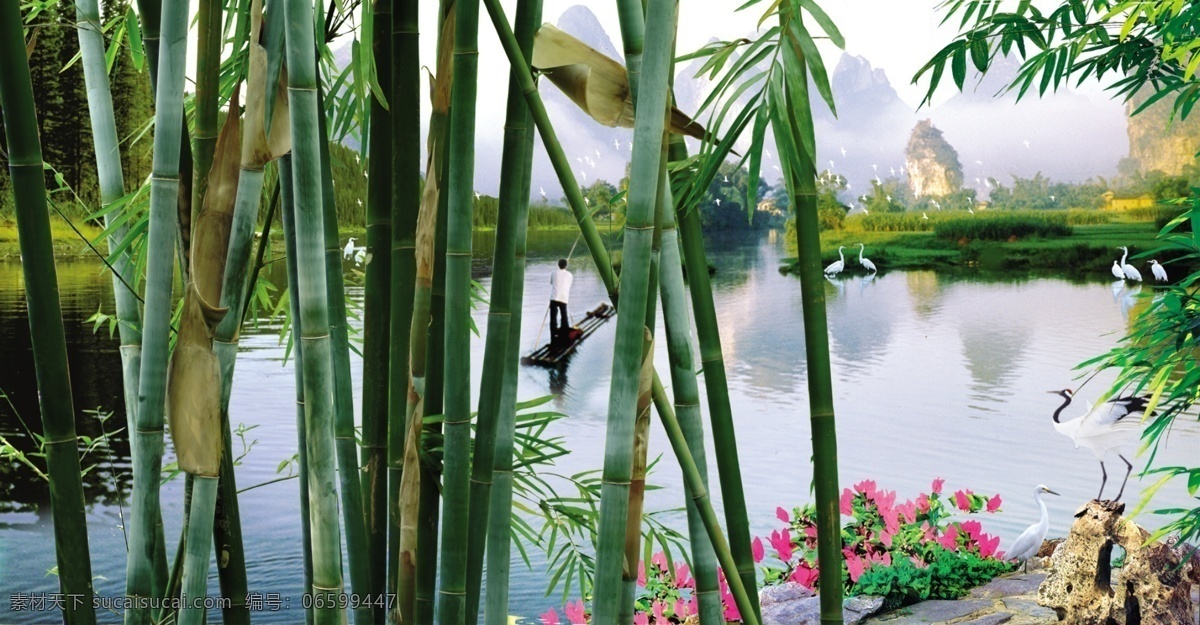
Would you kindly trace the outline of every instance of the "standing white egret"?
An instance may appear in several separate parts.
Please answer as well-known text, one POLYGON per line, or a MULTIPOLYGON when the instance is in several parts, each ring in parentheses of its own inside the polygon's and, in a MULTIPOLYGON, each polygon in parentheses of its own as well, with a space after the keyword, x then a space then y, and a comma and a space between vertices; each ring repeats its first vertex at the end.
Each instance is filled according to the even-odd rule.
POLYGON ((1114 260, 1111 268, 1111 272, 1113 276, 1120 280, 1125 280, 1125 275, 1118 262, 1119 261, 1114 260))
POLYGON ((346 245, 343 250, 343 254, 344 258, 351 258, 355 251, 355 238, 351 237, 348 241, 346 245))
POLYGON ((1152 273, 1157 281, 1167 281, 1168 277, 1164 267, 1155 260, 1150 261, 1152 273))
POLYGON ((839 246, 839 261, 835 261, 825 268, 823 273, 827 276, 839 274, 844 268, 844 256, 842 251, 845 246, 839 246))
POLYGON ((1048 391, 1064 398, 1064 402, 1053 414, 1054 426, 1057 431, 1073 440, 1076 447, 1084 446, 1092 451, 1101 466, 1103 479, 1097 501, 1101 498, 1108 478, 1103 459, 1108 451, 1114 451, 1127 466, 1127 473, 1115 501, 1119 501, 1133 466, 1123 454, 1124 448, 1138 439, 1142 429, 1141 422, 1148 401, 1146 397, 1128 396, 1115 398, 1097 406, 1089 406, 1087 413, 1081 417, 1065 422, 1060 422, 1060 414, 1072 401, 1074 394, 1070 388, 1059 391, 1048 391))
POLYGON ((1041 547, 1048 532, 1049 526, 1048 510, 1042 499, 1043 494, 1059 495, 1044 485, 1040 485, 1035 488, 1034 497, 1040 509, 1040 518, 1038 523, 1031 525, 1019 536, 1005 553, 1008 559, 1024 562, 1027 568, 1028 559, 1037 554, 1041 547))
POLYGON ((1128 255, 1128 248, 1123 246, 1117 249, 1122 249, 1124 253, 1120 261, 1122 270, 1124 272, 1126 279, 1142 282, 1142 277, 1139 271, 1133 266, 1125 262, 1128 255))
POLYGON ((877 269, 875 265, 870 259, 864 258, 863 254, 865 250, 865 244, 861 243, 857 244, 860 246, 860 253, 859 258, 860 264, 870 272, 877 272, 877 269))

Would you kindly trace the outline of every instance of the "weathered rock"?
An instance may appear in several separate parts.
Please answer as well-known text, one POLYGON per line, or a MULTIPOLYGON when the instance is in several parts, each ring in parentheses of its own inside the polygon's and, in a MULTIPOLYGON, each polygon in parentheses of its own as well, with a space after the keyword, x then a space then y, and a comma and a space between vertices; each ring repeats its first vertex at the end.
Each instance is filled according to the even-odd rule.
POLYGON ((961 622, 960 625, 997 625, 1008 622, 1012 619, 1013 615, 1006 612, 997 612, 967 621, 961 622))
POLYGON ((965 599, 963 600, 930 600, 912 605, 897 611, 895 618, 880 618, 877 622, 891 625, 911 625, 945 623, 957 620, 990 609, 994 604, 989 600, 965 599))
POLYGON ((1045 619, 1051 621, 1057 621, 1057 615, 1055 611, 1039 604, 1035 601, 1031 599, 1027 599, 1011 597, 1007 597, 1001 600, 1004 608, 1012 612, 1040 619, 1045 619))
POLYGON ((919 199, 926 196, 941 197, 953 194, 961 189, 963 180, 962 168, 956 151, 945 139, 941 131, 934 127, 930 119, 920 121, 914 128, 905 152, 905 160, 909 185, 915 199, 919 199))
MULTIPOLYGON (((760 593, 760 602, 763 625, 817 625, 820 621, 820 599, 810 590, 792 581, 781 585, 765 587, 760 593)), ((883 606, 883 597, 855 596, 846 599, 843 603, 843 621, 848 624, 858 624, 883 606)))
POLYGON ((1190 583, 1183 579, 1179 555, 1167 545, 1159 542, 1143 546, 1150 534, 1135 524, 1122 518, 1123 503, 1091 501, 1081 509, 1067 539, 1051 558, 1046 579, 1038 590, 1038 603, 1053 609, 1062 620, 1077 625, 1115 625, 1192 623, 1190 593, 1190 583), (1125 563, 1117 576, 1113 576, 1110 561, 1113 545, 1118 545, 1126 551, 1125 563))
POLYGON ((994 598, 1030 594, 1035 593, 1046 577, 1045 573, 1020 573, 996 578, 984 585, 972 589, 969 596, 973 598, 994 598))

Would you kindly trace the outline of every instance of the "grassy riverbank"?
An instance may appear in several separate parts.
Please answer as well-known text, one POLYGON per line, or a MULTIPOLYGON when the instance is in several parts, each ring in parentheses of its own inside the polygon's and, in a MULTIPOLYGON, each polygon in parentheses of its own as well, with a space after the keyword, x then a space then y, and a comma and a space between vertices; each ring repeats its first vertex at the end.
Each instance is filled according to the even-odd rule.
MULTIPOLYGON (((1154 221, 1113 220, 1109 223, 1071 226, 1069 235, 1012 237, 1004 240, 985 240, 978 238, 940 236, 933 231, 867 231, 851 227, 823 232, 821 237, 823 264, 838 260, 838 246, 845 246, 847 272, 855 273, 863 271, 857 260, 859 242, 866 245, 865 255, 882 270, 899 269, 940 269, 973 268, 988 270, 1053 270, 1077 277, 1108 276, 1113 262, 1121 257, 1120 245, 1130 247, 1130 258, 1155 247, 1158 227, 1154 221)), ((1176 276, 1194 268, 1171 262, 1166 267, 1176 276)), ((1129 261, 1140 267, 1147 264, 1148 258, 1129 261)), ((1173 257, 1162 256, 1159 262, 1173 261, 1173 257)), ((977 215, 973 219, 986 220, 989 216, 977 215)))

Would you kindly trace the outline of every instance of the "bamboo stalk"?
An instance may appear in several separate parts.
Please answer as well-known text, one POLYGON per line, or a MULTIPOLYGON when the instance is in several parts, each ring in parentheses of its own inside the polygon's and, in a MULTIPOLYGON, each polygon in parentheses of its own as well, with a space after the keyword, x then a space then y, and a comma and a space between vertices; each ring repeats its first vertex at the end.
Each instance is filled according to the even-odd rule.
POLYGON ((195 475, 190 517, 184 562, 182 599, 178 613, 177 624, 182 625, 202 625, 205 621, 205 611, 203 604, 206 594, 208 571, 211 553, 211 538, 214 521, 213 508, 218 494, 218 478, 200 475, 195 475))
POLYGON ((443 487, 444 513, 439 561, 441 583, 437 611, 438 622, 444 625, 463 625, 466 621, 466 555, 471 437, 470 384, 470 308, 475 117, 478 65, 478 0, 458 0, 455 4, 454 83, 450 116, 453 130, 449 147, 446 292, 444 451, 443 487))
MULTIPOLYGON (((318 124, 321 164, 327 299, 329 310, 329 334, 333 352, 334 402, 334 432, 341 500, 341 508, 352 594, 358 599, 351 601, 355 625, 367 625, 373 621, 373 608, 368 599, 369 578, 361 482, 359 478, 357 444, 354 428, 353 389, 350 373, 349 342, 343 277, 342 252, 338 237, 338 227, 325 115, 320 114, 318 124)), ((323 90, 318 88, 318 111, 324 111, 323 90)))
MULTIPOLYGON (((503 413, 503 397, 506 381, 514 380, 520 357, 510 348, 509 341, 519 342, 519 330, 514 334, 511 330, 514 313, 518 322, 523 290, 517 291, 515 266, 520 238, 522 260, 527 219, 530 170, 526 167, 528 147, 528 111, 519 89, 520 78, 510 77, 501 171, 500 210, 497 226, 483 368, 486 373, 481 383, 471 481, 467 563, 467 619, 478 621, 485 549, 488 541, 494 466, 496 462, 498 430, 502 421, 507 425, 516 422, 503 413)), ((540 11, 540 2, 518 2, 517 16, 517 41, 524 54, 530 53, 540 11)), ((511 456, 512 451, 510 442, 502 452, 511 456)), ((500 539, 507 542, 509 534, 505 530, 500 539)), ((511 457, 507 463, 511 472, 511 457)))
POLYGON ((619 618, 619 622, 632 623, 634 616, 638 564, 641 559, 641 538, 642 516, 645 497, 652 387, 654 338, 653 333, 648 326, 645 331, 642 359, 638 383, 637 408, 632 449, 633 462, 630 482, 629 505, 624 536, 624 565, 622 571, 622 593, 619 618))
MULTIPOLYGON (((812 155, 803 149, 795 149, 795 159, 781 160, 795 211, 799 271, 801 282, 810 414, 813 443, 814 491, 816 503, 818 558, 821 562, 840 562, 842 557, 835 419, 825 297, 825 283, 821 264, 816 184, 817 170, 812 155)), ((789 122, 785 128, 777 122, 772 124, 779 145, 803 146, 803 136, 812 136, 813 131, 808 92, 806 60, 799 54, 787 54, 783 55, 785 65, 793 65, 786 75, 799 77, 796 83, 789 82, 784 96, 789 122)), ((841 566, 823 566, 819 572, 821 615, 821 624, 828 625, 843 623, 841 566)), ((786 24, 792 11, 789 5, 780 9, 780 22, 786 24)))
POLYGON ((42 155, 19 4, 14 0, 0 1, 0 101, 6 133, 9 167, 15 204, 32 347, 42 421, 60 591, 64 594, 63 620, 70 625, 96 623, 92 602, 93 591, 85 509, 75 426, 75 411, 71 391, 65 334, 62 318, 47 205, 42 155))
POLYGON ((408 426, 410 367, 412 363, 412 333, 416 271, 415 245, 416 221, 420 206, 420 176, 421 158, 420 145, 413 140, 420 135, 420 73, 418 49, 418 0, 397 0, 391 18, 391 106, 396 108, 391 120, 391 257, 391 358, 389 368, 388 415, 388 487, 389 491, 388 588, 393 591, 400 588, 402 571, 406 570, 401 552, 402 535, 401 492, 404 469, 404 435, 408 426))
MULTIPOLYGON (((146 285, 143 330, 143 358, 139 384, 139 404, 136 430, 131 435, 138 450, 134 454, 133 501, 130 518, 130 546, 127 562, 127 594, 133 602, 138 602, 162 592, 152 579, 160 557, 165 567, 158 525, 162 524, 159 495, 159 483, 164 442, 163 435, 167 365, 170 334, 172 277, 174 270, 174 250, 178 229, 178 209, 180 198, 180 137, 177 130, 183 126, 183 95, 189 1, 166 3, 163 8, 161 53, 157 83, 153 167, 151 181, 150 221, 146 244, 147 254, 146 285)), ((150 621, 148 607, 136 604, 124 614, 127 625, 139 625, 150 621)))
MULTIPOLYGON (((674 452, 682 470, 687 490, 701 518, 717 558, 723 568, 733 570, 736 566, 731 550, 723 535, 707 489, 679 423, 660 380, 656 373, 653 382, 653 393, 654 403, 674 452)), ((726 576, 744 625, 757 625, 760 621, 755 613, 750 597, 755 596, 742 582, 740 576, 726 576)))
POLYGON ((198 0, 197 23, 197 48, 194 104, 195 108, 194 165, 191 203, 193 222, 201 209, 207 192, 209 173, 212 166, 218 134, 218 113, 222 36, 223 0, 198 0))
MULTIPOLYGON (((296 266, 297 255, 293 193, 294 188, 290 155, 284 155, 279 162, 280 209, 285 243, 285 253, 291 311, 293 354, 293 364, 295 375, 296 416, 297 426, 300 507, 301 511, 302 565, 306 590, 313 587, 311 530, 308 493, 309 487, 305 417, 303 342, 295 339, 302 334, 300 311, 298 270, 296 266)), ((312 625, 314 620, 312 610, 305 610, 305 621, 307 625, 312 625)))
MULTIPOLYGON (((363 328, 363 438, 362 451, 364 511, 371 596, 380 596, 387 591, 388 490, 387 485, 387 453, 391 295, 391 270, 390 253, 392 228, 390 176, 392 157, 392 132, 390 111, 372 92, 368 146, 368 185, 366 235, 366 253, 372 260, 365 269, 363 328)), ((373 12, 372 51, 381 91, 391 94, 392 39, 390 35, 392 0, 374 0, 369 10, 373 12)), ((381 622, 386 616, 386 608, 375 608, 375 622, 381 622)))
MULTIPOLYGON (((737 565, 736 571, 746 587, 755 588, 756 574, 751 547, 750 531, 737 449, 736 436, 712 289, 704 247, 698 207, 677 206, 678 232, 687 273, 709 411, 718 475, 730 545, 737 565)), ((686 149, 681 141, 672 144, 672 160, 686 159, 686 149)), ((758 600, 757 593, 751 593, 750 599, 757 612, 758 600)))
POLYGON ((618 312, 606 435, 595 575, 594 619, 602 623, 615 622, 620 614, 623 594, 621 580, 624 561, 623 545, 630 502, 630 482, 632 477, 634 432, 641 354, 649 292, 651 249, 654 229, 653 216, 659 186, 658 177, 667 108, 667 89, 676 5, 673 0, 650 0, 646 24, 653 35, 651 45, 644 56, 643 75, 638 97, 629 199, 625 229, 621 280, 625 291, 618 312))
MULTIPOLYGON (((660 286, 675 410, 681 428, 704 486, 708 486, 707 465, 698 381, 692 347, 693 343, 680 258, 680 247, 669 183, 664 181, 668 209, 659 213, 662 233, 661 273, 660 286)), ((723 625, 725 621, 719 586, 716 557, 706 532, 701 515, 693 500, 694 493, 685 486, 689 539, 692 551, 693 574, 696 580, 695 593, 698 598, 700 625, 723 625)), ((683 144, 683 137, 675 134, 671 141, 674 150, 676 142, 683 144)))
MULTIPOLYGON (((420 479, 419 470, 409 471, 420 437, 420 417, 416 418, 414 432, 412 385, 414 370, 425 366, 423 348, 414 352, 413 343, 425 341, 428 322, 427 314, 421 322, 418 311, 428 299, 429 282, 419 278, 418 215, 427 209, 422 204, 420 181, 420 145, 415 139, 420 133, 420 81, 418 28, 419 6, 415 0, 400 0, 392 17, 392 101, 396 113, 393 117, 391 186, 392 234, 391 246, 392 308, 388 449, 391 528, 389 539, 393 585, 388 586, 397 596, 396 614, 407 624, 413 618, 415 597, 416 523, 420 479)), ((436 193, 440 182, 430 175, 425 191, 436 193)), ((430 231, 428 255, 432 255, 433 235, 430 231)), ((440 107, 434 96, 435 116, 440 107)), ((438 129, 431 125, 431 139, 438 129)), ((433 220, 428 227, 436 223, 436 215, 429 214, 433 220)), ((430 158, 435 158, 432 143, 430 158)), ((443 73, 439 64, 439 81, 443 73)))
POLYGON ((284 5, 286 14, 286 50, 293 145, 293 174, 299 287, 302 352, 304 370, 306 443, 308 452, 309 496, 312 542, 314 622, 320 625, 345 622, 345 613, 336 600, 343 590, 341 555, 341 533, 337 514, 336 465, 333 450, 333 397, 332 348, 329 333, 325 263, 321 253, 323 248, 322 189, 318 120, 321 113, 317 101, 318 76, 316 71, 312 5, 306 0, 287 0, 284 5))

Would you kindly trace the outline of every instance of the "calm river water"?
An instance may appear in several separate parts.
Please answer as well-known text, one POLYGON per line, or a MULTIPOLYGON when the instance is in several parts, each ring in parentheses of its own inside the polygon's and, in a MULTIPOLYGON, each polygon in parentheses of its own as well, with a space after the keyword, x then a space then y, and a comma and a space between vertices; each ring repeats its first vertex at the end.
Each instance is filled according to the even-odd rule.
MULTIPOLYGON (((1060 400, 1044 391, 1077 386, 1073 365, 1112 347, 1124 330, 1131 301, 1104 282, 1071 282, 1055 278, 923 272, 891 272, 870 281, 853 277, 827 285, 838 429, 840 478, 846 484, 869 478, 909 499, 941 476, 950 488, 1003 494, 1005 510, 984 520, 1007 543, 1037 518, 1032 489, 1043 482, 1064 495, 1049 498, 1052 536, 1065 534, 1075 508, 1095 495, 1101 476, 1093 458, 1052 430, 1050 416, 1060 400)), ((808 501, 812 476, 799 280, 777 272, 783 250, 776 236, 709 241, 710 261, 718 268, 714 283, 746 492, 756 535, 767 535, 776 524, 774 510, 808 501)), ((243 336, 232 397, 232 421, 252 428, 244 436, 253 446, 236 471, 241 488, 277 478, 276 467, 296 452, 293 379, 276 326, 265 324, 243 336)), ((557 395, 549 406, 570 416, 552 427, 573 453, 558 460, 556 471, 567 475, 601 467, 614 323, 608 323, 585 342, 564 373, 523 367, 520 377, 520 399, 557 395)), ((76 407, 118 411, 104 429, 123 426, 118 344, 103 330, 96 334, 85 320, 99 308, 111 313, 110 281, 93 263, 74 262, 59 266, 76 407)), ((54 552, 46 487, 28 470, 0 460, 0 587, 4 593, 57 591, 54 552)), ((251 591, 292 596, 294 607, 301 591, 298 483, 291 479, 255 489, 241 497, 251 591)), ((0 401, 0 433, 19 447, 29 446, 29 436, 13 408, 35 432, 39 427, 19 264, 0 262, 0 385, 13 404, 0 401)), ((97 592, 108 597, 123 594, 125 551, 118 494, 128 491, 128 442, 123 432, 114 439, 112 452, 101 449, 88 458, 97 467, 88 474, 89 532, 97 592)), ((544 317, 552 264, 572 248, 573 235, 551 234, 531 237, 522 342, 526 351, 532 347, 544 317)), ((514 562, 512 611, 532 617, 558 601, 546 596, 545 560, 535 557, 533 570, 514 562)), ((657 421, 652 432, 652 453, 665 456, 650 478, 663 489, 650 492, 648 508, 669 509, 683 505, 681 479, 657 421)), ((576 278, 569 307, 575 318, 606 299, 582 244, 571 259, 576 278)), ((1196 423, 1179 422, 1157 458, 1162 465, 1195 463, 1196 423)), ((173 552, 181 516, 182 479, 175 479, 162 489, 168 548, 173 552)), ((0 596, 0 623, 55 623, 56 613, 13 612, 9 598, 0 596)), ((1151 508, 1190 505, 1184 483, 1164 487, 1151 508)), ((476 238, 476 278, 489 286, 491 240, 476 238)), ((296 611, 255 613, 255 622, 294 623, 300 617, 296 611)), ((477 396, 484 339, 473 336, 473 398, 477 396)), ((80 433, 101 434, 100 421, 86 413, 80 433)), ((1103 375, 1089 384, 1082 396, 1093 396, 1103 389, 1103 375)), ((473 315, 479 328, 486 328, 486 306, 478 306, 473 315)), ((1147 481, 1132 482, 1126 499, 1134 500, 1147 481)), ((656 355, 661 371, 667 370, 665 344, 656 355)), ((268 277, 282 285, 281 262, 268 277)), ((670 513, 677 528, 684 529, 682 514, 670 513)), ((360 381, 360 360, 353 358, 354 379, 360 381)), ((1158 519, 1147 513, 1139 521, 1152 526, 1158 519)), ((101 614, 102 622, 119 622, 115 614, 101 614)))

